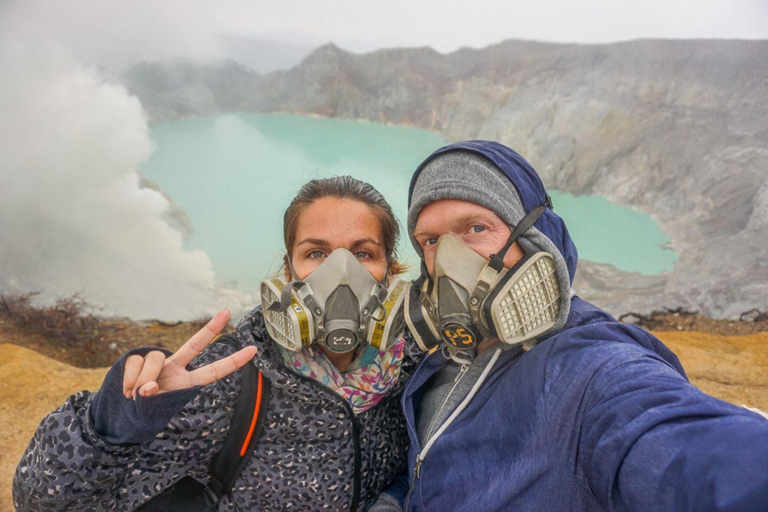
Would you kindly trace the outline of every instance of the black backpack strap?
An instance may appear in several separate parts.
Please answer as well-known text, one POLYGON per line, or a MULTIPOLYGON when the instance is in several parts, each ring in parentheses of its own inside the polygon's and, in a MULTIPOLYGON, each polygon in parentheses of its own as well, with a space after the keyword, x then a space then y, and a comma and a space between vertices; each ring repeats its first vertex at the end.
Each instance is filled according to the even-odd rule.
MULTIPOLYGON (((242 381, 234 412, 227 435, 221 448, 210 464, 208 470, 210 478, 206 486, 189 476, 185 476, 161 493, 155 496, 135 510, 142 512, 202 512, 215 511, 222 496, 230 492, 237 478, 249 461, 262 430, 270 394, 270 381, 250 362, 240 369, 243 373, 242 381)), ((238 350, 242 347, 233 335, 223 335, 215 341, 227 343, 238 350)))
MULTIPOLYGON (((242 367, 243 377, 240 392, 228 433, 222 447, 209 466, 210 480, 206 488, 206 492, 215 504, 223 495, 230 492, 237 478, 249 461, 262 429, 270 393, 270 381, 250 363, 242 367)), ((220 336, 217 341, 229 343, 239 350, 241 346, 237 339, 231 335, 220 336)))

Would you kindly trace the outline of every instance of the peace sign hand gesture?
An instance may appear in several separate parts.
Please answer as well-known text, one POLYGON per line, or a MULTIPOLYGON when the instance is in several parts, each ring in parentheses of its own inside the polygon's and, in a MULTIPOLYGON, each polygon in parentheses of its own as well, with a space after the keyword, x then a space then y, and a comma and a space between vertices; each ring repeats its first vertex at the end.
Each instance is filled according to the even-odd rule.
POLYGON ((255 346, 248 346, 229 356, 191 371, 186 370, 187 365, 213 341, 227 324, 232 313, 228 310, 222 310, 173 354, 167 357, 162 351, 151 351, 144 356, 134 355, 129 356, 125 363, 123 383, 123 392, 126 398, 135 398, 137 393, 143 396, 149 396, 170 391, 206 385, 225 377, 244 365, 254 357, 257 351, 255 346))

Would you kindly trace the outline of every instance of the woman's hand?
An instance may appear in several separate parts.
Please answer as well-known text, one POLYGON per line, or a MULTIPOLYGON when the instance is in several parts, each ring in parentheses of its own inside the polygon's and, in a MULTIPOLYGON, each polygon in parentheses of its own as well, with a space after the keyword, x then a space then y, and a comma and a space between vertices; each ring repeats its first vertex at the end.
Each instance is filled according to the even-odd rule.
POLYGON ((186 370, 186 366, 210 344, 227 324, 231 314, 229 310, 222 310, 173 354, 167 358, 163 352, 157 351, 149 352, 146 356, 132 355, 127 358, 124 371, 123 386, 125 398, 135 398, 137 393, 143 396, 149 396, 169 391, 188 388, 198 385, 203 386, 218 380, 232 373, 252 359, 257 351, 255 346, 246 347, 227 357, 191 371, 186 370))

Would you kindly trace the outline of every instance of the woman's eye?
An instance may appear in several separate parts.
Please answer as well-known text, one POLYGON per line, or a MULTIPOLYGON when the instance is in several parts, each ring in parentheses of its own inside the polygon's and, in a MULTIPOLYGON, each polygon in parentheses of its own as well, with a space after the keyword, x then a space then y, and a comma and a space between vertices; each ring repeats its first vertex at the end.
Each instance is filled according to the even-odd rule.
POLYGON ((485 231, 486 229, 486 227, 481 225, 473 225, 470 227, 470 231, 473 233, 480 233, 485 231))
POLYGON ((432 246, 436 244, 437 242, 437 238, 428 238, 423 241, 422 244, 423 247, 432 246))
POLYGON ((358 251, 354 254, 356 258, 361 259, 366 259, 371 257, 370 253, 363 251, 358 251))
POLYGON ((318 259, 323 257, 324 255, 323 251, 318 250, 314 250, 316 251, 312 251, 306 256, 311 259, 318 259))

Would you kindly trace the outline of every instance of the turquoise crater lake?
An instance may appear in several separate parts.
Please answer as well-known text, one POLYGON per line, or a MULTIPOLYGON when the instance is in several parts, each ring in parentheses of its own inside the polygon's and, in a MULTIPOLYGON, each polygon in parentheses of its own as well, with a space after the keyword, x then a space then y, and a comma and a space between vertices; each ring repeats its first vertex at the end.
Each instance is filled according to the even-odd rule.
MULTIPOLYGON (((283 254, 282 214, 301 185, 312 178, 349 174, 372 184, 384 194, 404 226, 408 185, 412 171, 430 153, 447 142, 434 132, 411 127, 283 114, 230 114, 219 116, 181 120, 154 126, 150 132, 157 150, 141 170, 145 176, 159 185, 189 217, 194 229, 185 243, 188 248, 204 250, 209 256, 218 279, 236 284, 244 292, 255 293, 262 278, 278 272, 283 254)), ((615 205, 601 197, 572 195, 552 191, 555 211, 565 219, 582 259, 612 264, 621 270, 655 274, 671 270, 678 254, 663 247, 670 242, 652 218, 636 211, 615 205)), ((400 254, 413 269, 418 269, 417 257, 405 239, 400 247, 400 254)))

